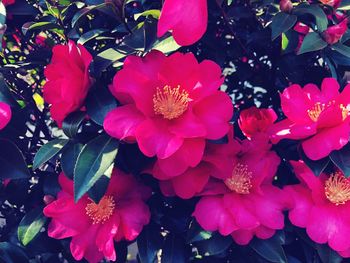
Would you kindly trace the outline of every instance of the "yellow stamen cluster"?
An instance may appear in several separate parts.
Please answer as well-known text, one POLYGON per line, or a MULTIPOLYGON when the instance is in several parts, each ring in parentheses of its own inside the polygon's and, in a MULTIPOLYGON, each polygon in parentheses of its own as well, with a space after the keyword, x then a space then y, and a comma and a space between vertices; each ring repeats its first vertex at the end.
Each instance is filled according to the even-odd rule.
POLYGON ((104 196, 97 205, 93 200, 92 202, 86 205, 86 213, 92 220, 94 225, 95 224, 103 223, 106 221, 111 217, 115 208, 115 202, 112 196, 104 196))
POLYGON ((343 173, 339 172, 338 172, 331 174, 331 175, 327 180, 325 183, 325 194, 328 200, 333 203, 337 205, 345 204, 346 202, 350 200, 350 183, 349 179, 346 178, 343 173))
MULTIPOLYGON (((317 122, 322 112, 327 108, 334 105, 335 103, 334 99, 326 104, 324 103, 316 102, 314 106, 307 111, 308 115, 312 121, 317 122)), ((342 113, 342 119, 344 120, 348 117, 349 113, 349 111, 343 104, 339 104, 339 108, 341 109, 342 113)))
POLYGON ((183 114, 187 110, 189 101, 190 101, 188 92, 185 90, 180 90, 180 86, 173 88, 167 85, 162 88, 164 89, 157 88, 156 92, 153 97, 153 105, 155 114, 163 115, 164 118, 170 120, 177 118, 183 114))
POLYGON ((248 166, 244 164, 238 163, 234 168, 232 172, 232 176, 229 178, 225 180, 225 184, 230 190, 234 191, 239 194, 249 194, 252 186, 251 179, 252 181, 252 172, 248 170, 248 166))

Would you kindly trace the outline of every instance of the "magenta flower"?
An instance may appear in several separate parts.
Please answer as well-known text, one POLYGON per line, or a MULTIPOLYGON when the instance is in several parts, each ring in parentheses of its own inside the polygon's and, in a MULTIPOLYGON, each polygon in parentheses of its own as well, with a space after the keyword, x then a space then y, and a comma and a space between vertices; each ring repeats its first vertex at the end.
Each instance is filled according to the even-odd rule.
POLYGON ((222 156, 218 151, 210 158, 209 158, 216 168, 217 178, 221 175, 222 180, 216 179, 211 179, 204 189, 199 195, 204 195, 197 204, 193 215, 201 226, 206 230, 211 231, 218 231, 223 235, 231 235, 238 244, 244 245, 249 243, 253 236, 264 239, 271 238, 277 229, 283 229, 284 225, 284 218, 283 211, 286 207, 286 201, 282 190, 272 185, 272 181, 280 161, 279 157, 274 152, 270 151, 271 146, 265 136, 261 137, 257 136, 250 141, 246 140, 242 142, 242 147, 240 152, 232 155, 232 152, 222 151, 222 156))
POLYGON ((7 126, 11 119, 12 115, 11 107, 6 103, 2 102, 0 102, 0 130, 4 129, 7 126))
POLYGON ((110 89, 112 93, 122 105, 111 111, 104 120, 104 128, 108 134, 115 138, 131 142, 137 142, 141 151, 148 157, 157 156, 163 170, 172 170, 176 164, 173 174, 178 174, 190 167, 195 167, 202 159, 206 139, 218 139, 224 136, 229 130, 229 122, 233 113, 233 107, 230 97, 223 92, 218 90, 223 81, 220 67, 212 61, 204 60, 199 64, 192 53, 175 53, 168 57, 158 51, 153 51, 142 58, 135 56, 130 56, 125 60, 123 69, 117 73, 110 89))
POLYGON ((163 36, 167 31, 172 30, 172 33, 175 40, 179 45, 184 46, 190 45, 198 41, 202 37, 206 30, 207 26, 208 15, 207 4, 207 0, 166 0, 162 9, 158 24, 158 37, 163 36))
POLYGON ((303 88, 295 84, 285 89, 281 96, 281 103, 282 109, 287 118, 280 122, 274 124, 272 138, 275 143, 281 139, 286 138, 298 140, 302 139, 302 147, 306 155, 313 160, 317 160, 327 156, 331 151, 341 149, 349 140, 350 127, 349 122, 350 85, 347 85, 341 93, 339 93, 339 85, 335 79, 329 78, 325 78, 322 83, 320 91, 315 84, 308 84, 303 88))
POLYGON ((348 24, 348 20, 349 19, 345 18, 339 24, 328 27, 325 31, 322 32, 322 35, 324 39, 328 44, 332 45, 338 42, 348 29, 347 22, 348 24))
POLYGON ((309 237, 314 241, 321 244, 327 243, 333 249, 338 252, 344 257, 350 257, 350 241, 348 237, 350 233, 350 180, 345 177, 342 172, 336 171, 330 175, 322 174, 318 177, 315 177, 312 171, 301 161, 297 162, 293 161, 291 163, 297 176, 301 180, 300 184, 288 186, 285 187, 286 194, 290 197, 290 205, 289 219, 294 225, 305 229, 309 237))
POLYGON ((104 258, 112 261, 116 260, 116 253, 114 247, 114 241, 119 241, 123 239, 130 241, 135 239, 141 231, 144 225, 148 224, 150 217, 150 212, 145 202, 151 194, 150 189, 139 184, 131 175, 127 175, 118 170, 114 170, 105 196, 96 204, 86 194, 76 203, 74 202, 73 185, 73 181, 70 180, 61 173, 59 177, 59 182, 62 189, 58 194, 57 200, 47 205, 44 209, 45 216, 53 218, 52 219, 48 229, 48 235, 53 238, 62 239, 72 237, 70 245, 71 253, 76 260, 86 259, 91 263, 95 263, 99 262, 104 258))

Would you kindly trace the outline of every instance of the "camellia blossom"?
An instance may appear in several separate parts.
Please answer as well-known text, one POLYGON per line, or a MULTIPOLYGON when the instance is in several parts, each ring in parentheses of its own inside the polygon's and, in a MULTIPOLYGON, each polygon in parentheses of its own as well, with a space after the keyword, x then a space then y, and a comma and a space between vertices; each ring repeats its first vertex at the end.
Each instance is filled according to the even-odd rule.
POLYGON ((14 0, 2 0, 2 3, 6 6, 14 4, 16 1, 14 0))
POLYGON ((317 178, 310 169, 302 162, 291 161, 291 163, 297 176, 301 180, 300 184, 288 186, 285 187, 286 194, 290 197, 290 205, 289 218, 291 223, 298 227, 305 228, 308 235, 314 242, 322 244, 327 243, 329 246, 344 257, 350 257, 350 241, 348 237, 350 232, 350 180, 344 176, 343 172, 337 171, 329 175, 322 174, 317 178))
POLYGON ((349 19, 345 18, 339 24, 328 27, 323 33, 322 31, 322 35, 324 39, 328 44, 332 45, 338 42, 348 29, 347 22, 348 24, 348 20, 349 19))
POLYGON ((0 130, 4 129, 10 121, 12 116, 12 113, 11 108, 8 104, 4 102, 0 102, 0 130))
POLYGON ((162 8, 158 24, 158 30, 157 34, 159 38, 164 35, 167 31, 172 30, 172 34, 175 40, 179 45, 184 46, 190 45, 198 41, 202 37, 205 32, 207 28, 208 13, 207 6, 207 0, 166 0, 162 8))
POLYGON ((243 133, 247 138, 250 138, 259 133, 265 133, 277 119, 277 115, 273 109, 259 109, 256 107, 252 107, 243 110, 240 112, 240 116, 238 122, 239 126, 243 133))
POLYGON ((317 160, 329 155, 331 151, 341 149, 349 140, 350 129, 349 122, 350 86, 348 84, 340 94, 339 91, 339 84, 334 78, 325 78, 322 83, 320 91, 315 84, 308 84, 303 88, 295 84, 285 89, 281 95, 281 103, 282 109, 287 118, 284 120, 273 125, 272 138, 273 142, 277 142, 281 139, 286 138, 299 140, 303 138, 302 147, 306 155, 313 160, 317 160))
POLYGON ((51 105, 50 111, 52 117, 60 127, 63 121, 68 114, 80 109, 83 105, 89 89, 92 83, 88 73, 90 62, 92 61, 92 57, 86 49, 81 45, 76 45, 73 41, 69 41, 68 45, 56 45, 53 49, 53 55, 50 63, 45 70, 45 76, 47 80, 43 88, 44 100, 51 105))
POLYGON ((109 135, 115 138, 132 142, 136 141, 141 151, 148 157, 157 156, 161 163, 162 169, 172 171, 174 166, 178 170, 174 173, 179 174, 189 167, 195 167, 200 161, 203 155, 206 139, 216 140, 225 136, 229 129, 229 122, 233 113, 233 107, 230 97, 225 93, 218 90, 223 81, 220 67, 212 61, 204 60, 199 64, 192 53, 175 53, 168 57, 158 51, 152 51, 143 58, 136 56, 130 56, 125 60, 123 69, 117 73, 110 89, 112 93, 122 105, 108 113, 104 121, 104 128, 109 135))
POLYGON ((44 209, 45 216, 52 218, 48 231, 48 236, 58 239, 62 239, 72 237, 70 245, 70 249, 73 256, 76 260, 86 259, 91 263, 95 263, 99 262, 104 258, 112 261, 116 260, 116 253, 114 247, 114 241, 119 241, 124 239, 130 241, 135 239, 142 230, 143 226, 149 223, 150 217, 150 212, 145 202, 150 196, 151 192, 149 188, 138 183, 133 176, 125 174, 118 170, 114 170, 111 177, 106 193, 98 203, 93 202, 86 194, 76 203, 74 202, 73 181, 69 180, 62 172, 59 177, 59 182, 62 189, 58 194, 57 200, 47 205, 44 209))
POLYGON ((221 150, 221 155, 217 152, 210 159, 217 169, 216 171, 223 179, 211 179, 204 189, 199 195, 204 195, 197 204, 193 215, 204 230, 212 231, 218 231, 223 235, 231 235, 236 242, 241 245, 245 245, 249 243, 254 236, 264 239, 272 237, 277 229, 283 229, 284 225, 284 218, 283 211, 286 207, 286 203, 283 191, 271 184, 278 167, 280 160, 276 153, 270 150, 271 147, 266 136, 255 136, 251 141, 247 140, 243 140, 241 151, 233 156, 229 151, 228 147, 226 151, 221 150))

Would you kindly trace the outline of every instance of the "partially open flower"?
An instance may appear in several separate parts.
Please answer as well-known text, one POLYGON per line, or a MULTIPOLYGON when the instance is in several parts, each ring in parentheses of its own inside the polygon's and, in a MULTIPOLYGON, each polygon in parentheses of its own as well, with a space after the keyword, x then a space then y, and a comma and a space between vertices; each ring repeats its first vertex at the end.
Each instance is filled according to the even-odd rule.
POLYGON ((322 35, 324 39, 328 44, 332 45, 338 42, 345 33, 346 32, 348 28, 347 24, 348 20, 349 19, 345 18, 339 24, 328 27, 323 33, 322 31, 322 35))

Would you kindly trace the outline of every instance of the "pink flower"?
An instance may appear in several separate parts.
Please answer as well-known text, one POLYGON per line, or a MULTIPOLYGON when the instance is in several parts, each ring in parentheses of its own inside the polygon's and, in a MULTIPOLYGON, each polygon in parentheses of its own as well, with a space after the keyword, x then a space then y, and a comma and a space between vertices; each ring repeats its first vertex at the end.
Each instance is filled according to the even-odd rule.
POLYGON ((68 45, 56 45, 53 49, 53 56, 50 63, 45 70, 45 74, 47 81, 43 88, 43 93, 45 101, 51 105, 50 111, 52 117, 60 127, 63 121, 68 114, 80 109, 83 105, 89 89, 92 83, 88 73, 90 62, 92 61, 92 57, 86 49, 81 45, 76 45, 73 41, 69 41, 68 45))
POLYGON ((283 229, 284 225, 284 218, 283 211, 286 206, 286 202, 282 190, 272 185, 272 181, 280 161, 279 157, 274 152, 270 151, 270 146, 266 137, 255 136, 251 141, 245 140, 242 143, 242 148, 240 152, 233 155, 229 148, 225 151, 215 153, 208 161, 212 162, 216 168, 217 178, 221 177, 222 179, 211 179, 200 195, 204 195, 197 204, 193 215, 201 226, 206 230, 211 231, 218 231, 223 235, 231 235, 236 242, 241 245, 247 245, 254 236, 264 239, 269 238, 274 234, 277 229, 283 229))
POLYGON ((256 107, 250 107, 250 108, 243 110, 240 112, 240 116, 238 122, 239 126, 243 133, 247 138, 250 138, 259 133, 265 133, 277 119, 277 115, 273 109, 259 109, 256 107))
POLYGON ((290 205, 289 219, 294 225, 305 229, 310 238, 317 243, 323 244, 326 243, 333 249, 345 257, 350 257, 350 241, 348 237, 350 234, 350 201, 350 181, 339 171, 333 173, 329 176, 323 173, 318 177, 314 176, 313 172, 301 161, 297 162, 293 161, 291 163, 297 176, 301 180, 300 184, 285 187, 286 194, 290 197, 290 205))
POLYGON ((3 102, 0 102, 0 130, 4 129, 10 121, 12 116, 12 112, 10 106, 7 104, 3 102))
POLYGON ((305 37, 309 32, 310 30, 309 26, 306 25, 299 22, 297 22, 293 29, 297 32, 299 33, 298 36, 298 43, 297 47, 295 51, 297 53, 299 50, 305 37))
POLYGON ((324 39, 328 44, 332 45, 338 42, 345 33, 346 32, 348 28, 347 24, 348 20, 349 19, 345 18, 339 24, 328 27, 327 30, 324 31, 323 30, 322 35, 324 39))
POLYGON ((338 8, 341 2, 341 0, 320 0, 320 1, 322 4, 331 6, 335 8, 335 9, 338 8))
POLYGON ((178 166, 180 173, 189 167, 195 167, 202 159, 206 139, 220 139, 229 131, 229 121, 232 117, 233 109, 232 102, 228 95, 218 89, 222 83, 221 71, 218 65, 206 59, 199 64, 192 53, 175 53, 168 57, 158 51, 153 51, 142 58, 135 56, 130 56, 125 60, 123 69, 117 73, 110 89, 112 93, 122 105, 108 113, 104 121, 104 128, 110 136, 131 142, 136 141, 144 154, 149 157, 156 156, 160 159, 164 160, 163 169, 172 170, 164 166, 178 166))
POLYGON ((272 130, 272 141, 277 142, 281 139, 286 138, 298 140, 302 139, 302 147, 306 155, 313 160, 317 160, 329 155, 331 151, 340 149, 348 142, 350 130, 349 121, 350 85, 347 85, 341 93, 339 93, 339 84, 334 78, 325 78, 322 83, 320 91, 315 84, 308 84, 303 88, 295 84, 285 89, 281 95, 281 103, 282 109, 287 118, 284 120, 273 125, 272 130))
POLYGON ((164 35, 167 31, 172 30, 172 33, 175 40, 179 45, 184 46, 190 45, 198 41, 202 37, 206 30, 207 26, 208 15, 207 4, 207 0, 166 0, 162 9, 158 24, 158 30, 157 34, 159 38, 164 35))
POLYGON ((292 8, 293 10, 293 5, 291 0, 281 0, 280 3, 280 7, 281 11, 288 13, 291 12, 292 8))
POLYGON ((11 5, 15 3, 15 0, 2 0, 2 3, 6 6, 11 5))
POLYGON ((86 194, 76 203, 74 202, 73 185, 73 181, 70 180, 61 173, 58 179, 62 189, 58 194, 57 200, 47 205, 44 209, 45 216, 53 218, 48 228, 48 235, 53 238, 60 239, 71 237, 70 249, 73 256, 76 260, 86 259, 91 263, 99 262, 104 258, 112 261, 116 260, 116 253, 114 247, 114 241, 119 241, 123 239, 130 241, 135 239, 142 230, 143 226, 149 223, 150 217, 150 212, 145 202, 151 194, 150 189, 137 183, 134 177, 125 174, 118 170, 114 170, 106 193, 97 205, 86 194))

